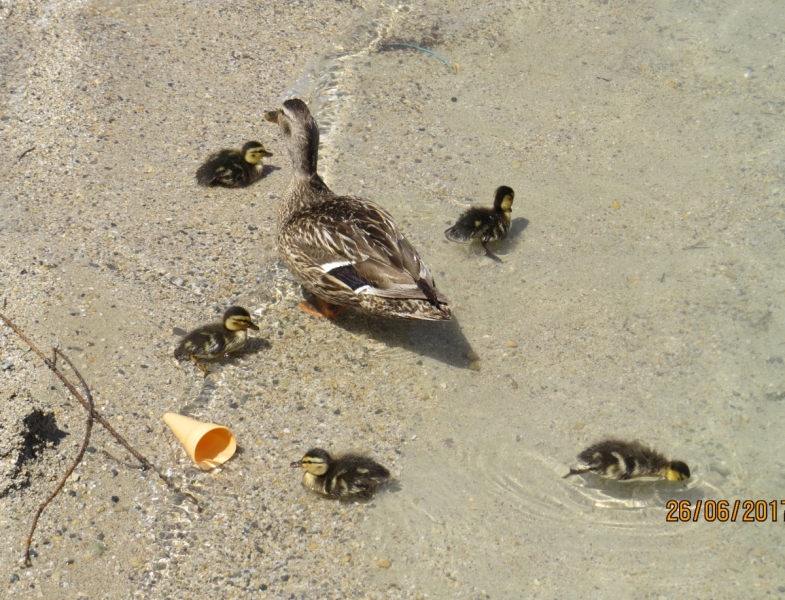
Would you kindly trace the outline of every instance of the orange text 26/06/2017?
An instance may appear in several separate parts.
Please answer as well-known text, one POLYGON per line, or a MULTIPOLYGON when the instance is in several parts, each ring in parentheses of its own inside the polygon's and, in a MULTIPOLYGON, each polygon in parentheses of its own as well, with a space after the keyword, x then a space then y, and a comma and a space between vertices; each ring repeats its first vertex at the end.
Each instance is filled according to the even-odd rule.
POLYGON ((696 500, 694 507, 690 500, 669 500, 666 504, 667 511, 666 522, 696 522, 702 519, 707 522, 779 522, 778 507, 783 511, 782 519, 785 523, 785 500, 774 500, 770 501, 758 500, 736 500, 731 502, 726 500, 696 500))

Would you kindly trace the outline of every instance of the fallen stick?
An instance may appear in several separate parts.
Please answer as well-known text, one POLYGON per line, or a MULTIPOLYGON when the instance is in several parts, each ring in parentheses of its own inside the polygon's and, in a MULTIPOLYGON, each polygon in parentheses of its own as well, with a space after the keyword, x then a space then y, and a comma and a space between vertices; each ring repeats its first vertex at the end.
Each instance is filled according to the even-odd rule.
POLYGON ((139 461, 141 469, 154 471, 171 491, 184 494, 194 502, 198 511, 201 510, 197 499, 191 494, 183 491, 176 485, 154 465, 132 447, 107 421, 94 407, 91 394, 86 383, 69 359, 56 348, 54 350, 53 359, 47 358, 43 353, 16 325, 11 319, 0 313, 0 317, 43 361, 47 366, 60 380, 69 391, 82 405, 88 413, 89 417, 88 433, 76 461, 48 499, 44 502, 37 512, 27 541, 25 555, 25 564, 30 565, 29 546, 36 525, 41 513, 47 505, 63 487, 67 479, 81 460, 87 445, 92 426, 93 419, 101 424, 105 429, 139 461), (85 389, 90 402, 88 402, 76 388, 62 373, 57 366, 57 355, 63 358, 74 371, 85 389))
POLYGON ((33 536, 39 519, 45 508, 56 496, 60 492, 75 469, 81 461, 89 444, 92 428, 94 416, 94 404, 92 396, 88 386, 79 372, 70 360, 56 348, 54 348, 52 363, 56 365, 57 355, 61 356, 74 372, 82 385, 90 407, 86 424, 85 436, 76 458, 71 465, 66 471, 58 484, 48 497, 38 508, 33 517, 29 533, 25 543, 23 561, 25 566, 33 566, 30 557, 30 548, 33 536))

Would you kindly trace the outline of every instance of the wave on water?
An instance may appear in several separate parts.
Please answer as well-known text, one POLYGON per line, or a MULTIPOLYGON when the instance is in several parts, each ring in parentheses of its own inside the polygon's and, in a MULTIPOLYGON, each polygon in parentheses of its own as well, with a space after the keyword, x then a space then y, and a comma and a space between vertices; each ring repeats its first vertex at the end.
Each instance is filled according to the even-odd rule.
POLYGON ((364 16, 347 36, 340 40, 331 44, 331 48, 321 57, 312 61, 303 74, 284 96, 283 100, 298 97, 306 102, 319 125, 320 134, 324 149, 320 153, 321 175, 325 175, 325 158, 329 159, 330 138, 342 125, 355 99, 352 83, 352 63, 378 49, 391 34, 401 15, 408 11, 407 3, 393 2, 380 2, 366 10, 364 16))

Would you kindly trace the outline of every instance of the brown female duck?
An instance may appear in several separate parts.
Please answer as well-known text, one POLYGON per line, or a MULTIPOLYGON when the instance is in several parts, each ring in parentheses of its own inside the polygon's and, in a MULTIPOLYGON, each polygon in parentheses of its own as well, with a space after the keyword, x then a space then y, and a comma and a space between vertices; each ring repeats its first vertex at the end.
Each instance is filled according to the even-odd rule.
POLYGON ((432 275, 414 248, 399 230, 389 213, 372 201, 352 196, 338 196, 331 191, 317 173, 319 137, 318 127, 303 100, 293 99, 284 102, 282 110, 268 112, 264 118, 278 124, 287 145, 293 168, 292 178, 278 208, 278 244, 280 257, 291 271, 316 298, 313 303, 301 303, 300 307, 311 314, 333 318, 346 306, 370 315, 403 319, 443 321, 452 319, 448 301, 437 289, 432 275))

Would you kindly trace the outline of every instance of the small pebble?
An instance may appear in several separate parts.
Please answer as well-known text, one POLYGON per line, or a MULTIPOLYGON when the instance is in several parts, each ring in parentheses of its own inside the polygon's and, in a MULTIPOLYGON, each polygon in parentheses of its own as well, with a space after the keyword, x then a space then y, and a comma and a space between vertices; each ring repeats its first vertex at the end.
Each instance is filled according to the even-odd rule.
POLYGON ((103 544, 96 542, 89 544, 87 549, 89 553, 95 556, 101 556, 105 551, 105 547, 103 544))
POLYGON ((510 341, 506 342, 505 346, 509 348, 516 348, 518 347, 518 343, 514 341, 510 341))
POLYGON ((381 559, 377 564, 379 568, 385 569, 389 569, 391 566, 391 561, 387 559, 381 559))
POLYGON ((481 369, 481 361, 477 360, 474 361, 469 364, 469 369, 473 371, 480 371, 481 369))
POLYGON ((342 563, 349 563, 351 559, 350 556, 346 555, 344 555, 340 559, 342 563))
POLYGON ((0 365, 0 370, 1 368, 4 372, 13 368, 13 363, 10 361, 8 361, 0 365))
POLYGON ((514 169, 516 169, 520 168, 522 164, 521 161, 516 160, 511 163, 511 167, 514 169))
POLYGON ((614 200, 613 202, 612 200, 611 207, 615 210, 619 210, 621 207, 620 203, 618 201, 614 200))
POLYGON ((466 354, 465 353, 465 358, 467 358, 469 360, 476 360, 480 357, 479 356, 476 352, 470 352, 466 354))

